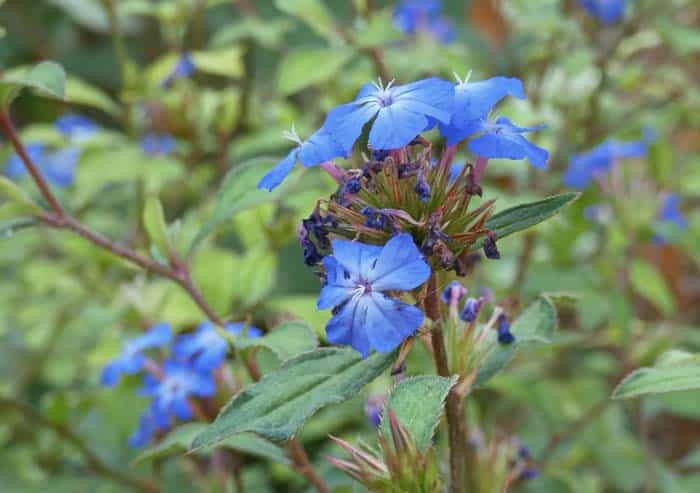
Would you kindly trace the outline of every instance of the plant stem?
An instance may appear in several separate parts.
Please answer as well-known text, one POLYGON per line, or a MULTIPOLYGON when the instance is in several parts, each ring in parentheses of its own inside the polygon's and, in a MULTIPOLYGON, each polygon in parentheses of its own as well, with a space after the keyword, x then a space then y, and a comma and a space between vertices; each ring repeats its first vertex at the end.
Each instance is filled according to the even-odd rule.
MULTIPOLYGON (((466 429, 462 407, 462 398, 456 393, 451 391, 448 395, 446 401, 446 412, 448 427, 448 433, 450 458, 451 493, 465 493, 466 441, 466 429)), ((447 355, 440 319, 439 298, 437 287, 437 277, 432 273, 428 283, 425 305, 427 315, 433 322, 433 327, 431 331, 431 339, 436 367, 438 374, 443 377, 450 377, 447 355)))
MULTIPOLYGON (((180 285, 211 322, 223 327, 225 322, 208 303, 194 283, 188 266, 177 258, 172 258, 169 266, 161 264, 127 247, 118 244, 81 223, 67 213, 51 190, 35 163, 30 158, 21 142, 6 110, 0 110, 0 127, 9 139, 39 188, 41 193, 53 210, 53 213, 47 211, 37 216, 38 219, 55 229, 70 231, 84 238, 95 245, 148 271, 169 279, 180 285)), ((330 493, 330 490, 313 468, 301 444, 294 438, 289 441, 288 446, 297 471, 308 479, 320 493, 330 493)), ((241 358, 252 381, 260 381, 261 375, 254 358, 241 358)))
POLYGON ((100 476, 109 478, 116 482, 145 493, 160 493, 160 487, 150 480, 138 478, 116 469, 107 464, 87 445, 85 441, 68 427, 50 420, 38 412, 32 407, 21 401, 0 396, 0 407, 10 408, 15 410, 25 419, 52 430, 61 438, 72 445, 84 458, 89 469, 100 476))
POLYGON ((300 474, 304 475, 319 493, 331 493, 330 489, 316 472, 311 464, 301 443, 295 437, 288 442, 287 447, 296 469, 300 474))

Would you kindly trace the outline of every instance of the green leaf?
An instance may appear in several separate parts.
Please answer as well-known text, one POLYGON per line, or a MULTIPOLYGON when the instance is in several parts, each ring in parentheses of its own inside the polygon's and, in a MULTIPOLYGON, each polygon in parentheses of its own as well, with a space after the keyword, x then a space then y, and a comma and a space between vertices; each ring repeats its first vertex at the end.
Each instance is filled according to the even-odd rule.
POLYGON ((648 394, 656 394, 676 391, 700 389, 700 355, 693 354, 682 351, 669 351, 661 356, 654 367, 641 368, 633 372, 623 379, 612 394, 612 399, 628 398, 648 394))
MULTIPOLYGON (((33 218, 28 218, 22 217, 5 219, 0 217, 0 239, 13 237, 12 236, 16 233, 24 229, 27 229, 36 226, 40 224, 38 220, 33 218)), ((2 206, 0 209, 0 216, 4 215, 3 210, 7 206, 2 206)))
POLYGON ((74 76, 69 76, 66 82, 66 98, 69 102, 83 105, 101 110, 113 116, 117 116, 120 110, 119 106, 112 100, 110 96, 99 88, 92 85, 74 76))
MULTIPOLYGON (((429 375, 425 375, 403 380, 392 391, 385 409, 390 409, 394 411, 398 420, 407 430, 414 439, 419 449, 424 450, 430 446, 434 432, 439 422, 447 395, 452 387, 456 382, 456 377, 448 378, 429 375)), ((390 433, 386 410, 379 430, 390 440, 390 433)))
POLYGON ((487 336, 492 345, 492 349, 479 369, 475 382, 475 386, 481 386, 504 368, 514 356, 518 346, 528 343, 537 342, 549 343, 557 324, 556 309, 549 299, 541 297, 528 307, 511 325, 511 332, 515 335, 516 341, 509 345, 498 344, 496 331, 492 330, 487 336))
MULTIPOLYGON (((146 450, 134 459, 134 463, 162 458, 171 455, 184 452, 188 449, 194 438, 205 429, 207 425, 202 423, 187 423, 172 430, 158 443, 146 450)), ((276 445, 251 433, 245 433, 230 438, 221 443, 222 447, 230 448, 242 453, 279 463, 288 463, 289 460, 281 449, 276 445)))
POLYGON ((285 361, 307 351, 310 351, 317 347, 318 341, 314 331, 303 321, 284 322, 262 337, 253 339, 245 339, 241 338, 236 340, 236 346, 240 349, 259 347, 264 347, 271 350, 281 361, 285 361))
MULTIPOLYGON (((562 207, 567 205, 579 197, 580 193, 564 193, 531 203, 519 205, 499 212, 491 217, 485 224, 485 228, 496 232, 498 239, 503 238, 511 234, 531 227, 542 222, 558 213, 562 207)), ((483 239, 475 244, 472 248, 477 249, 483 245, 483 239)))
POLYGON ((278 79, 278 86, 281 93, 285 95, 292 94, 315 84, 326 82, 335 76, 354 54, 354 50, 350 48, 331 49, 327 48, 307 48, 291 52, 285 57, 280 65, 278 79))
POLYGON ((144 226, 152 244, 157 248, 160 254, 166 256, 170 254, 174 251, 169 238, 167 227, 161 202, 156 196, 149 196, 146 200, 143 215, 144 226))
POLYGON ((214 48, 220 48, 245 39, 251 38, 265 47, 273 49, 279 47, 282 43, 285 35, 293 24, 292 20, 286 19, 270 19, 264 20, 254 17, 247 17, 239 21, 234 22, 223 27, 214 34, 209 44, 214 48))
POLYGON ((63 100, 65 99, 66 74, 63 68, 59 64, 49 61, 45 61, 29 69, 22 67, 8 71, 4 77, 0 78, 0 95, 2 95, 2 104, 5 105, 11 103, 12 99, 17 96, 20 90, 24 88, 32 89, 41 96, 63 100))
POLYGON ((210 74, 233 78, 239 78, 243 76, 245 72, 243 61, 243 51, 241 47, 234 46, 222 49, 203 51, 197 51, 192 54, 193 61, 198 71, 210 74))
POLYGON ((211 233, 221 224, 229 220, 237 213, 263 203, 269 202, 278 199, 283 193, 286 187, 282 185, 271 192, 257 189, 257 184, 270 167, 278 162, 276 158, 260 157, 252 159, 234 167, 226 176, 217 195, 215 210, 213 214, 204 224, 190 246, 190 250, 194 249, 203 239, 211 233))
POLYGON ((197 436, 192 445, 194 449, 218 443, 238 433, 253 432, 265 438, 275 441, 286 441, 295 435, 310 416, 320 409, 331 404, 342 402, 354 396, 359 390, 389 367, 394 358, 394 353, 376 353, 363 360, 357 351, 350 348, 321 348, 287 361, 277 370, 264 376, 263 379, 239 393, 223 408, 216 420, 197 436))
POLYGON ((641 260, 634 260, 631 265, 629 274, 631 287, 640 295, 650 302, 667 317, 673 314, 676 308, 674 298, 669 289, 664 279, 653 265, 641 260))
POLYGON ((31 213, 40 213, 43 209, 37 204, 15 183, 6 177, 0 175, 0 197, 5 201, 19 205, 21 211, 31 213))
POLYGON ((322 0, 275 0, 276 7, 282 11, 297 18, 306 24, 319 35, 327 39, 335 41, 339 39, 338 29, 330 12, 325 4, 322 0))

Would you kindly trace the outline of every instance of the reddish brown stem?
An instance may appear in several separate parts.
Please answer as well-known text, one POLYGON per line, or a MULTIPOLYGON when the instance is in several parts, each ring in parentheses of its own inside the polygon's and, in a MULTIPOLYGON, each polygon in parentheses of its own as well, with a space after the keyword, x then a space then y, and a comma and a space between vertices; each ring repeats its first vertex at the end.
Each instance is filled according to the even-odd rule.
POLYGON ((300 474, 304 475, 319 493, 331 493, 330 489, 323 480, 316 472, 309 460, 303 447, 299 441, 294 438, 289 441, 287 447, 291 458, 294 464, 296 469, 300 474))
MULTIPOLYGON (((466 429, 462 407, 462 398, 457 392, 450 392, 446 400, 446 411, 450 456, 451 493, 465 493, 466 447, 466 429)), ((426 293, 425 306, 426 314, 433 322, 433 327, 431 331, 431 340, 436 368, 439 375, 443 377, 450 377, 447 354, 442 329, 436 276, 433 274, 429 279, 426 293)))

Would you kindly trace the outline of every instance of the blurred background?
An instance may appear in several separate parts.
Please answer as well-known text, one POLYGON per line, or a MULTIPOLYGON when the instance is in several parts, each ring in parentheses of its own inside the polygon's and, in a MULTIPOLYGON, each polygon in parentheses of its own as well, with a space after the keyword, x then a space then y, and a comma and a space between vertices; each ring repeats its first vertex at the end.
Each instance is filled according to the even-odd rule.
MULTIPOLYGON (((304 182, 294 181, 283 193, 263 195, 253 191, 261 174, 285 155, 290 146, 280 135, 293 124, 303 139, 319 126, 330 108, 353 99, 361 84, 380 78, 405 83, 425 76, 518 77, 524 82, 528 100, 507 99, 497 110, 522 125, 547 124, 534 139, 551 153, 546 172, 519 161, 493 161, 483 186, 499 209, 568 190, 582 191, 580 199, 555 219, 517 237, 499 242, 502 260, 479 262, 465 282, 469 290, 491 289, 494 299, 516 311, 542 292, 551 293, 559 309, 559 332, 551 345, 523 350, 509 369, 472 397, 469 413, 485 432, 515 434, 529 446, 542 474, 519 490, 543 492, 700 492, 700 397, 696 390, 618 402, 607 399, 622 377, 673 349, 698 353, 700 346, 700 7, 694 0, 632 0, 619 3, 622 14, 598 9, 597 2, 566 0, 502 0, 445 1, 408 20, 402 2, 369 0, 6 0, 0 3, 0 68, 3 74, 45 59, 61 63, 68 74, 67 103, 24 95, 13 105, 13 119, 26 145, 33 145, 59 198, 80 220, 117 241, 153 256, 141 218, 147 197, 159 196, 176 250, 191 253, 194 278, 212 307, 229 320, 248 320, 265 332, 281 321, 303 318, 322 340, 328 313, 315 311, 319 280, 305 265, 295 236, 296 226, 335 185, 317 169, 306 171, 304 182), (66 126, 65 115, 86 117, 91 125, 66 126)), ((233 485, 209 475, 217 471, 216 454, 184 457, 184 444, 135 448, 128 444, 148 401, 137 392, 141 379, 132 375, 111 389, 100 385, 101 369, 119 353, 122 342, 159 321, 167 321, 175 332, 191 332, 204 316, 174 283, 142 272, 70 234, 46 229, 0 205, 0 490, 11 492, 150 491, 138 481, 146 477, 165 491, 236 491, 233 485)), ((386 394, 392 382, 380 379, 351 401, 324 410, 309 421, 300 436, 313 462, 337 491, 363 491, 324 460, 329 432, 344 437, 371 437, 375 432, 364 411, 368 396, 386 394)), ((225 462, 245 491, 307 491, 304 479, 278 459, 280 451, 234 449, 225 462)), ((35 198, 37 193, 5 140, 0 142, 2 171, 35 198)), ((429 356, 418 346, 409 357, 407 374, 432 371, 429 356)), ((263 369, 280 364, 273 353, 257 354, 263 369)), ((244 384, 247 379, 234 361, 231 377, 244 384)), ((232 393, 221 391, 218 406, 232 393)), ((457 160, 471 158, 461 149, 457 160)))

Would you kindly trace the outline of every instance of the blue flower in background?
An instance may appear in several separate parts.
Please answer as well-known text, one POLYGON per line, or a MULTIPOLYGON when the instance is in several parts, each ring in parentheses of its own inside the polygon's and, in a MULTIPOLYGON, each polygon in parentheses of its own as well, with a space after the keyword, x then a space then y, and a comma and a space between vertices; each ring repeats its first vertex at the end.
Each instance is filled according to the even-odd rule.
POLYGON ((681 199, 678 195, 670 194, 665 197, 658 215, 658 220, 662 222, 671 223, 683 230, 688 228, 688 222, 686 217, 682 213, 679 207, 681 199))
POLYGON ((443 44, 447 44, 453 41, 456 36, 453 27, 447 18, 441 15, 441 11, 442 5, 440 0, 404 0, 397 5, 394 11, 393 17, 394 23, 398 29, 407 34, 414 35, 420 32, 424 32, 430 35, 443 44))
POLYGON ((500 344, 505 345, 509 345, 515 341, 515 337, 510 330, 511 325, 507 318, 505 314, 500 314, 497 321, 497 339, 500 344))
MULTIPOLYGON (((12 179, 18 178, 24 175, 27 171, 23 161, 16 153, 13 153, 7 160, 5 164, 5 174, 12 179)), ((45 146, 41 143, 33 142, 26 145, 25 149, 32 162, 33 162, 40 166, 43 161, 46 154, 45 146)))
POLYGON ((185 51, 178 59, 172 71, 163 81, 163 86, 170 86, 175 80, 189 77, 197 70, 191 55, 185 51))
POLYGON ((384 88, 381 84, 365 84, 359 92, 354 102, 337 107, 328 114, 322 128, 348 155, 362 131, 364 125, 372 120, 368 143, 372 150, 398 149, 407 145, 420 133, 431 128, 436 120, 447 124, 451 117, 450 112, 454 98, 454 89, 452 83, 436 78, 429 78, 400 86, 394 86, 391 82, 384 88))
POLYGON ((293 169, 298 160, 306 167, 316 166, 326 161, 342 156, 347 156, 348 153, 343 150, 331 137, 323 128, 317 131, 306 141, 302 141, 299 137, 294 128, 288 132, 284 132, 284 137, 298 144, 290 151, 287 156, 274 167, 262 178, 258 184, 258 188, 270 191, 280 185, 283 181, 293 169))
POLYGON ((626 4, 626 0, 579 0, 580 6, 587 11, 588 14, 602 22, 604 24, 610 25, 619 22, 624 16, 626 4))
POLYGON ((57 130, 63 135, 74 142, 81 142, 91 137, 99 130, 99 126, 92 120, 82 115, 69 113, 62 116, 57 119, 54 124, 57 130))
MULTIPOLYGON (((74 179, 76 166, 80 156, 80 149, 73 147, 67 147, 52 153, 47 153, 44 145, 40 143, 31 143, 26 146, 27 153, 32 161, 35 163, 48 182, 58 187, 66 187, 72 184, 74 179)), ((6 162, 5 167, 5 171, 7 176, 12 179, 20 177, 27 173, 26 167, 21 159, 17 154, 13 154, 6 162)))
POLYGON ((176 148, 176 142, 174 136, 167 134, 149 133, 144 136, 141 141, 141 146, 142 150, 145 154, 153 156, 164 155, 168 155, 174 152, 176 148))
POLYGON ((490 122, 484 119, 473 122, 470 133, 481 132, 481 135, 469 141, 469 149, 475 154, 484 158, 498 158, 516 160, 527 158, 536 168, 545 168, 549 155, 548 151, 529 142, 522 134, 537 131, 545 127, 543 125, 532 127, 518 127, 505 117, 500 117, 494 122, 490 122))
POLYGON ((611 169, 615 162, 622 159, 643 158, 647 155, 647 150, 650 137, 646 136, 639 141, 621 142, 610 138, 587 152, 573 155, 570 160, 570 164, 562 179, 567 186, 580 189, 587 187, 594 178, 604 175, 611 169))
POLYGON ((212 374, 199 371, 189 365, 171 360, 166 360, 163 364, 163 378, 159 380, 151 374, 145 374, 143 380, 144 386, 141 393, 152 398, 150 411, 157 425, 161 427, 169 426, 172 416, 184 421, 192 419, 193 411, 188 401, 189 396, 200 397, 210 397, 214 395, 216 390, 212 374))
POLYGON ((430 269, 409 234, 396 235, 382 247, 353 241, 337 240, 332 241, 332 255, 324 258, 323 263, 327 277, 325 286, 321 290, 317 305, 319 309, 333 308, 333 316, 326 326, 326 332, 330 343, 350 345, 366 357, 372 348, 380 352, 391 352, 405 339, 413 335, 423 322, 424 315, 418 308, 385 295, 384 291, 405 291, 413 289, 424 283, 430 275, 430 269))
POLYGON ((133 448, 140 448, 150 443, 157 431, 167 429, 167 427, 160 425, 149 410, 148 410, 140 416, 138 427, 129 439, 129 445, 133 448))
POLYGON ((170 326, 166 323, 159 323, 140 336, 130 339, 124 343, 121 354, 103 368, 100 381, 102 385, 111 387, 117 384, 122 374, 127 374, 132 375, 138 373, 143 367, 146 362, 146 356, 142 353, 147 349, 168 345, 171 339, 171 331, 170 326))
POLYGON ((455 87, 454 102, 452 109, 452 114, 449 122, 439 124, 440 132, 447 140, 447 145, 455 145, 476 131, 479 121, 485 120, 495 105, 508 95, 521 99, 527 99, 522 82, 518 78, 498 77, 476 82, 468 82, 469 76, 463 81, 455 74, 458 82, 455 87))
MULTIPOLYGON (((223 363, 228 349, 228 341, 218 333, 213 323, 209 321, 204 321, 199 325, 194 333, 179 336, 173 346, 173 356, 180 359, 191 359, 195 369, 202 371, 210 371, 215 369, 223 363)), ((225 330, 235 336, 239 336, 243 333, 244 323, 225 324, 225 330)), ((249 326, 246 332, 247 338, 256 338, 261 337, 262 333, 257 327, 249 326)))

